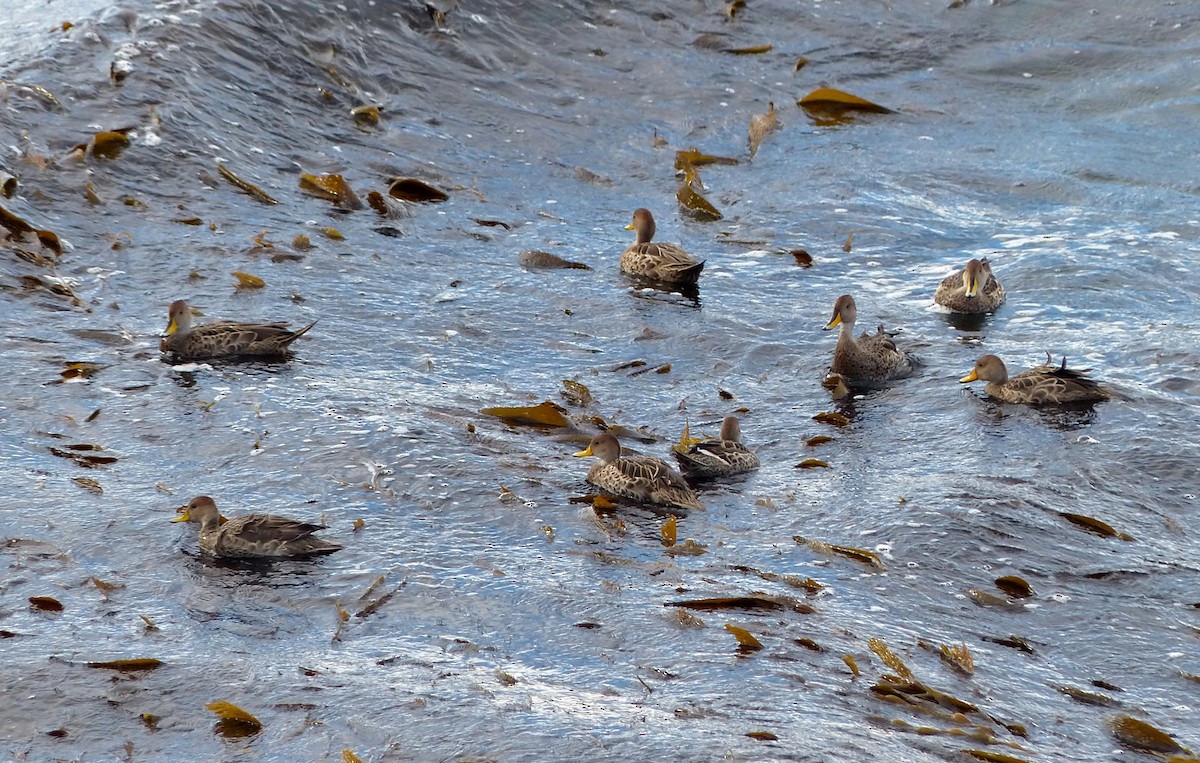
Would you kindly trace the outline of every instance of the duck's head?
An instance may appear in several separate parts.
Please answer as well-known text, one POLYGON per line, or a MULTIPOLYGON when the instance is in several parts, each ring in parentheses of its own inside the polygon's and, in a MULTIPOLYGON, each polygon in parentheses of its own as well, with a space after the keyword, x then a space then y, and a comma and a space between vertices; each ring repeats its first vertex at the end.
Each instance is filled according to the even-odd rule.
POLYGON ((168 315, 169 315, 169 323, 164 333, 167 337, 180 332, 186 333, 190 329, 192 317, 191 308, 185 300, 178 300, 170 304, 168 315))
POLYGON ((575 457, 584 457, 595 456, 605 463, 609 463, 616 460, 620 457, 621 447, 616 437, 608 433, 602 433, 593 437, 586 449, 574 454, 575 457))
POLYGON ((986 259, 970 259, 963 270, 963 277, 964 297, 969 298, 975 298, 986 281, 987 277, 990 273, 990 265, 986 259))
POLYGON ((740 441, 740 422, 735 416, 728 416, 723 420, 719 435, 720 439, 730 441, 740 441))
POLYGON ((212 498, 207 496, 199 496, 194 498, 186 505, 178 509, 178 515, 171 521, 176 522, 192 522, 204 525, 221 521, 218 509, 212 498))
POLYGON ((636 231, 636 243, 646 243, 652 241, 656 231, 656 225, 652 214, 647 208, 639 208, 634 211, 632 221, 626 226, 626 230, 632 230, 636 231))
POLYGON ((851 296, 847 294, 838 297, 834 304, 833 315, 829 322, 824 326, 824 330, 830 330, 840 325, 844 324, 851 327, 855 324, 857 315, 855 302, 851 296))
POLYGON ((967 383, 979 380, 1004 384, 1008 377, 1006 366, 997 355, 988 354, 980 357, 970 373, 960 379, 960 383, 967 383))

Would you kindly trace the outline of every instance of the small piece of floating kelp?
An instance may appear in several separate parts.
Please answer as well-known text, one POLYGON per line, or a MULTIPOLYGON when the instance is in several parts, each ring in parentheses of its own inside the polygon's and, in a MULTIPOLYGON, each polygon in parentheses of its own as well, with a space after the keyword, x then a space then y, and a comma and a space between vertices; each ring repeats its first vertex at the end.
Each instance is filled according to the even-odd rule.
POLYGON ((844 427, 850 424, 849 418, 843 414, 834 412, 822 412, 811 417, 818 422, 838 427, 844 427))
POLYGON ((0 194, 7 198, 11 198, 16 192, 19 183, 18 178, 3 170, 0 170, 0 194))
POLYGON ((234 289, 259 289, 265 287, 265 282, 261 277, 248 273, 240 271, 232 271, 231 275, 235 277, 237 281, 234 289))
POLYGON ((1019 576, 1010 575, 996 578, 994 582, 999 589, 1013 598, 1026 598, 1033 595, 1033 590, 1029 583, 1019 576))
POLYGON ((1109 721, 1110 728, 1115 738, 1121 743, 1136 750, 1158 752, 1171 754, 1180 753, 1192 754, 1190 751, 1165 732, 1146 722, 1127 715, 1121 715, 1109 721))
POLYGON ((994 608, 1014 612, 1021 612, 1025 611, 1024 605, 992 594, 981 590, 980 589, 967 589, 966 594, 974 603, 980 606, 994 608))
POLYGON ((362 208, 363 204, 343 176, 339 174, 316 175, 303 172, 300 176, 299 185, 301 189, 313 195, 332 202, 341 209, 356 210, 362 208))
POLYGON ((1081 689, 1067 685, 1055 685, 1054 688, 1061 693, 1080 703, 1094 706, 1111 707, 1119 707, 1121 703, 1115 699, 1106 695, 1081 689))
POLYGON ((987 763, 1030 763, 1027 759, 1015 757, 1006 754, 977 749, 963 749, 962 752, 987 763))
POLYGON ((676 198, 684 213, 699 221, 710 222, 721 220, 724 215, 702 195, 694 189, 690 183, 682 183, 677 192, 676 198))
POLYGON ((676 151, 674 168, 679 171, 686 171, 687 166, 698 167, 711 164, 734 165, 739 163, 739 159, 708 154, 701 152, 695 148, 685 150, 676 151))
POLYGON ((740 650, 759 650, 763 646, 760 641, 747 630, 741 627, 726 622, 725 628, 734 636, 738 643, 740 650))
POLYGON ((569 379, 562 379, 563 388, 562 396, 571 404, 580 407, 585 407, 591 404, 593 400, 591 393, 587 386, 577 381, 569 379))
POLYGON ((564 409, 550 401, 544 401, 536 406, 504 407, 493 407, 481 409, 482 414, 501 418, 512 424, 524 424, 537 426, 558 427, 565 427, 570 426, 564 415, 564 409))
POLYGON ((153 658, 134 658, 130 659, 122 659, 109 661, 91 662, 87 662, 86 665, 91 668, 115 670, 117 671, 128 672, 152 670, 164 665, 163 661, 153 658))
POLYGON ((72 460, 80 466, 87 468, 111 464, 117 462, 119 458, 112 456, 106 456, 88 455, 88 453, 104 450, 102 446, 86 443, 68 445, 66 450, 49 445, 50 452, 56 456, 72 460))
POLYGON ((918 680, 884 676, 871 689, 876 695, 897 700, 906 705, 920 705, 936 707, 954 713, 980 713, 979 707, 933 688, 918 680))
POLYGON ((735 564, 728 566, 730 570, 753 575, 770 582, 780 582, 794 588, 802 589, 810 593, 817 593, 824 589, 823 585, 810 577, 806 578, 801 578, 795 575, 783 574, 760 570, 746 565, 735 564))
POLYGON ((964 675, 969 676, 974 673, 974 663, 973 656, 968 646, 965 644, 943 645, 939 646, 939 653, 943 661, 955 670, 964 675))
POLYGON ((350 114, 357 123, 374 126, 379 124, 380 120, 380 108, 375 105, 362 105, 351 109, 350 114))
POLYGON ((388 193, 392 197, 411 202, 443 202, 449 199, 448 194, 443 191, 415 178, 396 178, 389 183, 388 193))
POLYGON ((1072 523, 1092 533, 1105 537, 1115 537, 1125 541, 1135 541, 1133 537, 1116 529, 1102 521, 1086 515, 1064 512, 1060 512, 1060 516, 1072 523))
POLYGON ((64 605, 55 598, 47 596, 32 596, 27 599, 33 608, 43 611, 51 611, 58 612, 64 610, 64 605))
POLYGON ((887 114, 894 113, 892 110, 846 92, 834 88, 822 87, 814 90, 796 102, 816 124, 823 125, 836 124, 848 121, 848 114, 856 112, 887 114))
POLYGON ((205 708, 216 714, 220 719, 215 728, 218 732, 225 736, 234 738, 246 736, 258 732, 264 726, 255 716, 230 702, 222 700, 206 703, 205 708))
POLYGON ((791 598, 779 596, 750 595, 746 596, 716 597, 665 602, 663 606, 707 611, 725 609, 764 609, 773 610, 788 609, 805 614, 810 614, 816 611, 810 606, 791 598))
POLYGON ((868 646, 880 659, 886 666, 890 668, 903 678, 909 679, 913 679, 914 675, 911 670, 880 638, 873 638, 868 641, 868 646))
POLYGON ((234 173, 224 163, 217 163, 218 172, 231 184, 237 188, 260 202, 271 205, 278 204, 278 201, 261 189, 254 185, 244 180, 234 173))
POLYGON ((567 260, 547 252, 536 250, 527 250, 520 253, 518 261, 521 266, 528 269, 575 269, 592 270, 590 266, 584 263, 567 260))
POLYGON ((73 147, 70 153, 72 157, 81 159, 89 155, 102 157, 108 159, 115 159, 124 148, 130 145, 130 141, 126 133, 132 131, 132 127, 117 130, 96 132, 87 142, 79 144, 73 147))
MULTIPOLYGON (((57 234, 45 229, 38 229, 20 217, 0 206, 0 226, 10 230, 10 237, 19 240, 26 234, 32 234, 43 247, 50 250, 57 256, 61 256, 63 251, 61 242, 57 234)), ((35 264, 53 264, 51 259, 44 262, 35 262, 35 264)))
POLYGON ((761 44, 757 45, 734 48, 724 48, 721 52, 734 55, 754 55, 765 54, 773 49, 773 44, 761 44))
POLYGON ((854 547, 835 545, 821 541, 807 539, 799 535, 793 536, 795 543, 808 546, 815 551, 822 553, 828 553, 837 554, 868 565, 880 570, 884 570, 884 565, 880 557, 871 551, 854 547))

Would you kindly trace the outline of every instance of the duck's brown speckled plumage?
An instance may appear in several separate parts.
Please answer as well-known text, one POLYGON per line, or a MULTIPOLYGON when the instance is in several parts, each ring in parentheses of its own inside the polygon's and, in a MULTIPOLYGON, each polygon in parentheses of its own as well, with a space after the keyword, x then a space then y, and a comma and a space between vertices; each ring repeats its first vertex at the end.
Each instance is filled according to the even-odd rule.
POLYGON ((632 221, 625 229, 636 231, 636 240, 622 254, 619 261, 620 269, 626 273, 648 279, 668 283, 687 285, 696 285, 705 263, 696 260, 679 245, 652 242, 656 229, 654 218, 649 210, 640 207, 634 212, 632 221))
POLYGON ((934 297, 935 302, 955 312, 967 314, 979 314, 993 311, 1006 301, 1006 291, 993 274, 988 258, 970 260, 962 270, 943 279, 936 291, 934 297))
POLYGON ((758 469, 760 465, 759 457, 741 442, 740 425, 737 417, 729 416, 724 419, 718 438, 697 442, 684 449, 673 450, 672 454, 678 463, 683 474, 690 479, 708 479, 734 475, 758 469))
POLYGON ((989 354, 979 358, 971 372, 959 381, 965 383, 980 380, 986 381, 985 392, 993 398, 1007 403, 1054 404, 1099 402, 1113 397, 1111 392, 1094 380, 1084 375, 1091 369, 1067 369, 1065 356, 1059 366, 1052 365, 1048 354, 1047 363, 1009 378, 1005 365, 998 356, 989 354))
POLYGON ((202 550, 216 557, 231 558, 263 558, 303 557, 331 553, 340 549, 340 544, 314 537, 313 533, 325 529, 323 526, 301 522, 276 515, 254 514, 231 518, 223 523, 214 501, 209 496, 198 496, 180 510, 180 515, 171 521, 199 523, 199 545, 202 550))
POLYGON ((184 360, 198 360, 235 357, 283 358, 288 354, 290 344, 313 327, 314 322, 298 330, 291 330, 285 322, 245 323, 222 321, 193 326, 191 309, 184 299, 171 304, 169 311, 169 322, 160 345, 161 350, 184 360))
POLYGON ((595 456, 600 460, 590 468, 587 475, 587 482, 615 495, 644 502, 687 509, 705 509, 699 498, 686 481, 663 460, 651 456, 639 455, 622 456, 619 442, 612 434, 602 433, 594 437, 586 450, 573 454, 577 457, 595 456))
POLYGON ((863 333, 858 337, 854 336, 853 331, 857 316, 855 303, 851 295, 842 295, 835 302, 833 316, 824 328, 828 330, 841 326, 830 369, 832 373, 841 375, 849 383, 877 383, 909 375, 912 371, 912 362, 906 354, 896 348, 895 344, 880 324, 875 335, 863 333))

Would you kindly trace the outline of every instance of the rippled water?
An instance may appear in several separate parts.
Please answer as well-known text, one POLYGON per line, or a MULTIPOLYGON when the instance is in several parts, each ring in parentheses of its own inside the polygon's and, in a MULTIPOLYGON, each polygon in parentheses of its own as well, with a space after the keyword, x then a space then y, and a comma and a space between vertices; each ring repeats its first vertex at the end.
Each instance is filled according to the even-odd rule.
POLYGON ((1143 718, 1199 747, 1195 674, 1200 673, 1196 507, 1197 355, 1197 8, 1142 1, 1083 8, 1040 2, 964 5, 752 2, 730 22, 721 3, 482 3, 451 8, 440 25, 420 4, 196 2, 18 9, 0 40, 0 166, 21 179, 6 208, 70 243, 56 266, 38 266, 0 246, 2 477, 0 584, 0 755, 26 760, 331 760, 350 748, 365 760, 959 760, 981 740, 913 733, 892 720, 945 729, 970 725, 882 701, 871 689, 887 669, 866 643, 881 637, 925 683, 981 707, 970 719, 1005 743, 987 749, 1039 762, 1127 758, 1105 725, 1121 712, 1143 718), (663 456, 686 422, 707 433, 734 409, 764 468, 703 492, 709 511, 680 518, 678 534, 706 547, 698 557, 665 554, 657 512, 626 507, 602 516, 580 502, 587 464, 572 458, 595 415, 647 435, 635 448, 663 456), (317 561, 231 567, 199 556, 194 531, 169 523, 176 505, 206 492, 229 514, 266 511, 325 521, 346 550, 317 561), (318 322, 286 364, 164 364, 157 351, 167 304, 183 297, 212 317, 318 322), (986 351, 1022 368, 1065 353, 1125 396, 1089 411, 1040 411, 996 404, 955 382, 986 351), (882 322, 925 362, 921 374, 842 404, 820 386, 836 338, 823 327, 837 294, 854 293, 864 328, 882 322), (655 210, 660 235, 707 259, 698 300, 633 288, 616 271, 636 206, 655 210), (340 212, 298 189, 299 173, 341 172, 362 196, 399 175, 448 189, 451 200, 395 217, 340 212), (970 326, 931 307, 932 289, 969 256, 990 256, 1010 298, 995 316, 970 326), (478 410, 558 399, 563 378, 583 382, 594 396, 576 436, 508 426, 478 410), (743 161, 700 171, 723 221, 702 224, 679 214, 673 150, 692 147, 743 161), (823 82, 897 110, 818 127, 793 102, 823 82), (803 600, 817 612, 729 610, 680 619, 666 601, 757 592, 803 600), (237 740, 216 734, 205 702, 228 699, 260 717, 264 730, 237 740), (132 144, 115 159, 67 157, 96 130, 130 127, 132 144), (1036 594, 1013 609, 974 603, 1002 574, 1025 577, 1036 594), (747 162, 746 125, 773 99, 783 124, 747 162), (594 270, 526 271, 516 261, 523 249, 544 249, 594 270), (796 542, 794 536, 877 551, 883 572, 796 542), (49 450, 98 443, 117 463, 87 469, 49 450), (937 658, 936 646, 960 642, 974 653, 975 674, 960 676, 937 658), (218 162, 271 193, 280 204, 260 205, 218 177, 218 162), (159 670, 115 675, 85 662, 140 657, 164 660, 159 670), (771 53, 736 57, 693 42, 708 31, 736 47, 772 43, 771 53), (1100 518, 1134 540, 1097 536, 1063 519, 1063 512, 1100 518), (725 623, 750 629, 765 648, 741 655, 725 623), (356 126, 348 111, 367 102, 383 107, 380 126, 356 126), (1073 702, 1060 686, 1111 695, 1119 708, 1073 702), (262 276, 266 289, 234 292, 233 270, 262 276), (815 578, 825 589, 810 597, 774 575, 815 578), (62 380, 67 362, 99 364, 87 380, 62 380), (28 596, 57 597, 64 612, 36 612, 28 596), (822 410, 850 417, 842 430, 812 420, 822 410), (61 277, 83 304, 43 288, 61 277), (108 78, 115 60, 133 67, 120 85, 108 78), (809 456, 828 460, 830 469, 794 469, 809 456), (806 270, 787 251, 799 247, 815 257, 806 270), (634 359, 671 371, 634 375, 634 359), (1032 654, 996 642, 1026 638, 1032 654), (301 232, 315 248, 291 250, 301 232))

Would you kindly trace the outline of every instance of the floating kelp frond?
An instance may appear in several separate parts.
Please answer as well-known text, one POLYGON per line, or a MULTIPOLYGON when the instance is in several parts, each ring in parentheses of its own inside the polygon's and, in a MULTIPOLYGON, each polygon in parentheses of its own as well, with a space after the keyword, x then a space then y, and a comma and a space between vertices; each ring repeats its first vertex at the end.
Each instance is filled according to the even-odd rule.
POLYGON ((825 435, 816 435, 804 441, 807 446, 811 447, 827 443, 833 441, 833 438, 825 435))
POLYGON ((745 596, 717 597, 666 602, 663 606, 672 607, 679 607, 698 610, 741 609, 766 609, 773 610, 788 609, 804 614, 813 614, 816 610, 810 606, 797 600, 782 596, 749 595, 745 596))
POLYGON ((224 163, 218 163, 217 168, 222 177, 235 187, 259 201, 266 204, 273 205, 278 204, 277 200, 256 186, 244 180, 234 173, 224 163))
POLYGON ((821 459, 809 458, 795 465, 795 468, 801 469, 820 468, 829 468, 829 464, 821 459))
POLYGON ((510 423, 555 427, 566 427, 570 425, 563 414, 563 408, 550 401, 545 401, 536 406, 510 407, 494 407, 482 409, 479 413, 504 419, 510 423))
POLYGON ((593 401, 590 391, 587 386, 577 381, 563 378, 562 382, 564 390, 562 394, 568 403, 581 407, 585 407, 591 404, 593 401))
POLYGON ((259 289, 265 287, 265 281, 261 278, 252 274, 240 271, 234 271, 230 273, 237 279, 236 289, 259 289))
POLYGON ((774 49, 772 44, 761 44, 757 45, 734 48, 725 48, 721 52, 734 55, 757 55, 769 52, 774 49))
POLYGON ((665 520, 660 529, 660 536, 662 545, 669 547, 676 545, 677 535, 677 518, 673 515, 665 520))
POLYGON ((343 209, 356 210, 362 208, 363 204, 343 176, 338 174, 315 175, 303 172, 300 176, 299 185, 301 189, 313 195, 331 202, 343 209))
POLYGON ((796 102, 816 124, 836 124, 847 120, 847 113, 858 112, 889 114, 892 110, 846 92, 834 88, 822 87, 814 90, 796 102))
POLYGON ((674 168, 683 172, 688 165, 696 167, 712 164, 735 165, 739 163, 739 159, 702 153, 696 147, 686 150, 676 151, 674 168))
POLYGON ((1121 705, 1118 701, 1109 696, 1089 691, 1066 685, 1056 685, 1054 688, 1061 693, 1080 703, 1089 705, 1107 707, 1115 707, 1121 705))
POLYGON ((738 626, 726 623, 725 628, 734 636, 738 643, 740 649, 747 650, 757 650, 763 648, 761 642, 752 634, 747 630, 738 626))
POLYGON ((961 751, 987 763, 1030 763, 1026 759, 1008 755, 1006 754, 977 749, 963 749, 961 751))
POLYGON ((820 541, 807 539, 799 535, 792 537, 796 543, 808 546, 817 552, 838 554, 869 565, 882 571, 885 567, 880 557, 871 551, 854 547, 835 545, 820 541))
POLYGON ((1123 715, 1115 717, 1108 723, 1115 738, 1123 744, 1134 749, 1166 753, 1191 753, 1187 749, 1166 733, 1146 722, 1127 715, 1123 715))
POLYGON ((904 662, 879 638, 873 638, 868 641, 868 646, 880 659, 886 666, 890 668, 903 678, 909 679, 913 679, 914 675, 904 662))
POLYGON ((974 665, 973 656, 968 647, 965 643, 952 645, 940 645, 939 653, 943 661, 962 674, 969 676, 974 673, 974 665))
POLYGON ((1125 541, 1135 541, 1133 537, 1117 530, 1103 521, 1086 515, 1064 512, 1060 512, 1060 516, 1072 523, 1088 531, 1104 537, 1116 537, 1125 541))
POLYGON ((86 665, 91 668, 106 669, 127 672, 153 670, 165 664, 160 660, 153 658, 133 658, 131 659, 122 659, 110 661, 96 662, 87 662, 86 665))
POLYGON ((1025 607, 1019 603, 1003 598, 994 595, 978 589, 967 589, 966 594, 974 603, 980 606, 990 607, 1015 612, 1021 612, 1025 611, 1025 607))
POLYGON ((705 198, 701 194, 694 190, 690 184, 685 182, 681 184, 677 192, 676 198, 685 213, 697 220, 709 222, 722 219, 723 215, 705 198))
POLYGON ((58 612, 64 610, 64 605, 55 598, 47 596, 32 596, 27 599, 33 608, 43 611, 51 611, 58 612))
POLYGON ((99 482, 91 478, 83 477, 73 477, 72 481, 92 493, 98 495, 103 495, 103 489, 99 482))
POLYGON ((406 201, 415 202, 443 202, 449 199, 448 194, 418 179, 412 178, 395 178, 389 185, 388 192, 390 196, 406 201))
POLYGON ((1026 598, 1033 595, 1033 591, 1029 583, 1019 576, 1011 575, 996 578, 995 583, 997 587, 1005 593, 1015 598, 1026 598))
POLYGON ((837 427, 844 427, 850 424, 849 418, 843 414, 834 412, 821 412, 812 417, 815 421, 837 427))
POLYGON ((379 124, 380 120, 380 110, 378 106, 374 105, 362 105, 351 109, 350 114, 357 123, 374 126, 379 124))
POLYGON ((760 570, 744 565, 730 565, 729 569, 753 575, 770 582, 779 582, 795 588, 799 588, 814 594, 824 589, 823 585, 810 577, 806 578, 801 578, 795 575, 783 574, 760 570))

